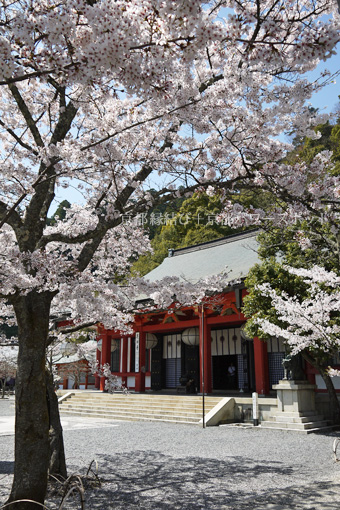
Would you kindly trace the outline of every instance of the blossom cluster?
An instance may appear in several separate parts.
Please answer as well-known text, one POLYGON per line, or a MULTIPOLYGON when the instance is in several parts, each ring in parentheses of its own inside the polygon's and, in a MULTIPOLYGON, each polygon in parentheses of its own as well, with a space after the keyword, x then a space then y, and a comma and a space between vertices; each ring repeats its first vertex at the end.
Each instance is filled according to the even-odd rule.
POLYGON ((110 365, 108 364, 100 365, 98 361, 90 362, 90 368, 93 375, 100 377, 105 377, 105 390, 109 392, 109 393, 113 393, 117 391, 121 392, 125 394, 129 394, 127 388, 119 381, 118 377, 112 374, 110 365))
MULTIPOLYGON (((75 322, 101 320, 110 327, 119 327, 130 322, 135 297, 144 291, 163 307, 174 294, 185 303, 202 298, 208 283, 194 284, 181 281, 166 282, 152 291, 140 280, 129 283, 128 272, 133 260, 151 248, 144 232, 123 220, 145 214, 152 206, 203 188, 211 195, 216 187, 229 189, 241 179, 258 187, 273 181, 273 192, 284 188, 293 198, 285 213, 292 217, 297 213, 306 214, 311 206, 320 211, 330 196, 336 200, 340 186, 338 178, 329 176, 329 153, 318 156, 310 167, 277 163, 282 160, 290 146, 277 138, 281 132, 288 131, 304 134, 324 117, 306 108, 306 102, 320 86, 319 80, 309 83, 303 74, 331 56, 339 39, 337 4, 330 0, 239 2, 228 0, 211 4, 197 0, 103 0, 97 3, 80 0, 12 0, 3 0, 0 16, 0 225, 0 296, 6 304, 33 291, 53 296, 54 313, 67 312, 75 322), (56 194, 72 186, 81 197, 82 205, 73 205, 64 219, 48 225, 48 214, 56 194), (299 196, 309 201, 307 207, 297 200, 299 196)), ((226 203, 226 213, 229 223, 231 213, 237 217, 236 226, 264 220, 262 210, 240 210, 238 206, 226 203)))
POLYGON ((271 299, 271 305, 274 309, 278 322, 274 322, 266 318, 254 317, 254 322, 258 324, 263 332, 269 335, 283 338, 294 355, 302 351, 321 352, 331 354, 340 350, 340 327, 339 322, 335 320, 340 311, 340 279, 335 273, 327 271, 323 268, 316 266, 309 270, 286 267, 289 272, 302 278, 307 285, 308 291, 307 297, 301 298, 294 296, 290 296, 286 293, 276 291, 268 283, 257 286, 261 294, 271 299))

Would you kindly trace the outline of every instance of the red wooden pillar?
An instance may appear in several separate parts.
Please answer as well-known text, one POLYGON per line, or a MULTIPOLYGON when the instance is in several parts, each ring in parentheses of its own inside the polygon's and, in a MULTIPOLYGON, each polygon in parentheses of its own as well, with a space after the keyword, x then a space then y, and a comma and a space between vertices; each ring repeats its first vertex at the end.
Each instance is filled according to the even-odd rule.
MULTIPOLYGON (((110 366, 111 362, 111 337, 106 333, 105 333, 101 335, 102 341, 101 363, 104 366, 107 362, 110 366)), ((105 389, 105 377, 100 378, 100 390, 104 391, 105 389)))
POLYGON ((211 329, 207 322, 207 318, 204 309, 199 315, 199 337, 200 341, 199 345, 200 361, 200 392, 203 393, 203 377, 204 379, 204 393, 212 393, 212 383, 211 360, 211 329))
POLYGON ((135 358, 139 360, 136 372, 135 381, 135 392, 145 392, 145 374, 146 352, 146 333, 140 328, 136 333, 135 340, 136 354, 135 358))
MULTIPOLYGON (((98 365, 101 365, 101 352, 98 348, 96 351, 96 359, 98 363, 98 365)), ((96 373, 95 378, 95 387, 96 389, 100 389, 100 378, 96 373)), ((98 340, 100 339, 99 337, 98 340)))
POLYGON ((255 378, 256 392, 260 395, 265 395, 269 394, 269 373, 268 362, 267 345, 265 341, 261 341, 258 337, 254 337, 254 354, 255 374, 255 378))
POLYGON ((122 337, 121 342, 121 350, 122 348, 121 357, 122 361, 121 372, 126 375, 122 375, 122 383, 126 388, 127 384, 127 375, 126 377, 127 369, 128 349, 128 338, 126 337, 122 337))

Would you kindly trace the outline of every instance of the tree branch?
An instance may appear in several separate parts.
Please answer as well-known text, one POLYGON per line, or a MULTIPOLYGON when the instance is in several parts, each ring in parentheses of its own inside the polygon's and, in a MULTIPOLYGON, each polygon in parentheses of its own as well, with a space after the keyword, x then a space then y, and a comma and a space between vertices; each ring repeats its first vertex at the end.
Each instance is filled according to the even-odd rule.
POLYGON ((29 109, 26 104, 19 91, 16 85, 10 84, 8 86, 27 124, 28 128, 29 128, 37 146, 44 147, 44 144, 39 131, 29 109))
POLYGON ((24 148, 36 155, 38 154, 37 151, 34 150, 32 146, 29 145, 22 141, 20 137, 11 129, 7 127, 6 126, 4 122, 0 119, 0 124, 16 141, 20 145, 24 148))
POLYGON ((9 210, 8 207, 5 203, 1 202, 0 203, 0 228, 7 222, 13 229, 16 233, 22 226, 22 221, 20 215, 15 211, 16 205, 15 203, 9 210))
POLYGON ((99 323, 98 322, 93 321, 82 324, 79 324, 79 325, 67 327, 60 329, 58 329, 58 332, 66 335, 67 334, 79 331, 83 329, 88 328, 92 326, 94 326, 99 323))

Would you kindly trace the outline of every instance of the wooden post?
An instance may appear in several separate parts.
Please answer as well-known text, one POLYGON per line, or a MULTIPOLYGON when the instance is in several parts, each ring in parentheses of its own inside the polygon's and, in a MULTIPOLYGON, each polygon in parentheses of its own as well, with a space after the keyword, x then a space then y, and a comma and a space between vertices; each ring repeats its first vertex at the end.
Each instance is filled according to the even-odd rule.
POLYGON ((199 329, 200 346, 199 350, 200 358, 200 392, 203 393, 203 375, 204 377, 204 393, 212 393, 212 383, 211 360, 211 329, 207 322, 207 318, 205 313, 203 309, 203 318, 202 315, 202 311, 200 312, 199 329))
POLYGON ((145 373, 146 351, 146 333, 140 327, 136 334, 135 338, 136 354, 136 362, 135 391, 138 392, 145 392, 145 373))
MULTIPOLYGON (((102 365, 106 364, 106 363, 110 365, 111 363, 111 337, 106 333, 105 333, 101 335, 102 341, 101 363, 102 365)), ((105 377, 100 378, 100 388, 103 392, 105 389, 105 377)))
POLYGON ((126 374, 122 376, 122 383, 126 388, 127 386, 127 375, 126 377, 127 372, 127 368, 128 348, 128 337, 122 337, 121 342, 121 347, 122 351, 121 355, 122 363, 121 370, 122 374, 126 374))
MULTIPOLYGON (((96 373, 95 378, 95 387, 96 389, 100 389, 100 378, 96 373)), ((101 364, 101 352, 98 348, 96 351, 96 359, 99 365, 101 364)))

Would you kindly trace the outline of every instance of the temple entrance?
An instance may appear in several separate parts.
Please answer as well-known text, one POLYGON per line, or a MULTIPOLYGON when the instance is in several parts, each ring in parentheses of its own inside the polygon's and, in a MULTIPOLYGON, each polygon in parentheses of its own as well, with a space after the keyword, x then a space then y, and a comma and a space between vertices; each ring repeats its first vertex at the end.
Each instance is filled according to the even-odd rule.
POLYGON ((183 343, 181 333, 174 333, 176 334, 165 335, 159 341, 157 345, 152 349, 151 362, 151 387, 153 390, 168 389, 174 389, 182 385, 180 379, 186 378, 195 382, 190 386, 199 389, 199 346, 190 346, 183 343))
MULTIPOLYGON (((211 331, 211 340, 212 386, 214 390, 237 391, 251 392, 255 387, 254 350, 252 340, 245 340, 241 336, 239 327, 211 331)), ((182 385, 184 378, 193 379, 198 392, 200 387, 199 347, 184 344, 182 340, 182 334, 178 332, 158 337, 158 344, 152 349, 151 358, 151 386, 152 390, 169 389, 175 389, 182 385)))
POLYGON ((220 356, 213 356, 212 361, 213 383, 213 388, 223 390, 234 390, 238 389, 238 378, 237 359, 237 355, 222 355, 220 356))
POLYGON ((179 386, 182 375, 182 348, 181 333, 175 333, 177 334, 165 335, 163 337, 163 369, 165 373, 165 380, 163 379, 165 389, 173 389, 179 386))
POLYGON ((194 393, 199 390, 200 379, 199 378, 199 346, 188 346, 182 342, 182 374, 188 381, 192 381, 189 388, 189 393, 194 393))
POLYGON ((251 392, 255 385, 254 355, 253 341, 243 338, 239 327, 232 327, 224 329, 211 331, 212 343, 211 349, 212 355, 212 381, 214 390, 238 391, 251 392))

